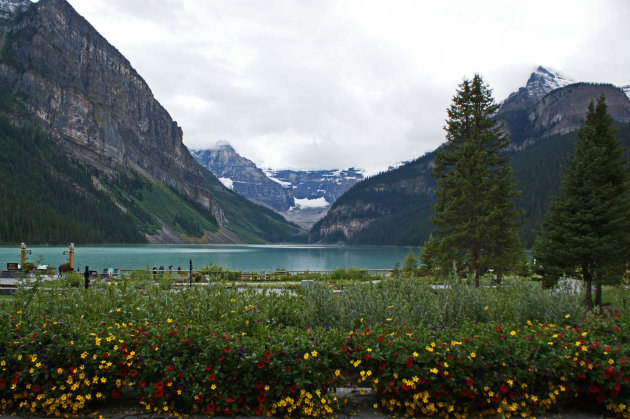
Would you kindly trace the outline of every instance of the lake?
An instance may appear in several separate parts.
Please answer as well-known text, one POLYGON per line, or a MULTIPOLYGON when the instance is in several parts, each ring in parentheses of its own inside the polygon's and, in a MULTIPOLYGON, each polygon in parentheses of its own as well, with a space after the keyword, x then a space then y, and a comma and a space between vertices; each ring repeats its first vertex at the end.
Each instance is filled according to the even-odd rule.
MULTIPOLYGON (((187 271, 188 267, 191 259, 195 270, 212 263, 233 270, 332 270, 338 268, 392 269, 396 261, 402 265, 410 247, 370 246, 330 246, 308 245, 138 245, 116 246, 83 246, 75 245, 75 269, 83 270, 86 265, 92 270, 101 271, 105 268, 134 269, 143 269, 164 266, 166 270, 171 264, 175 270, 179 266, 187 271)), ((27 260, 36 264, 44 264, 55 267, 67 261, 67 255, 62 254, 68 247, 54 246, 26 246, 31 250, 31 254, 27 255, 27 260)), ((7 262, 20 262, 20 246, 0 247, 0 270, 5 270, 7 262)), ((418 256, 419 248, 413 248, 414 253, 418 256)))

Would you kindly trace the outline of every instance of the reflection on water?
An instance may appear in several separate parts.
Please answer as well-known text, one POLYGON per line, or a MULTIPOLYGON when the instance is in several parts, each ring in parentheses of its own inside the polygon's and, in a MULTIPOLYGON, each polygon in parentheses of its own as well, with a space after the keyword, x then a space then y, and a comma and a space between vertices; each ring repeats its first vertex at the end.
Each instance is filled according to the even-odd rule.
MULTIPOLYGON (((354 267, 370 269, 379 269, 392 268, 396 262, 401 264, 409 250, 409 247, 363 246, 254 245, 141 245, 119 246, 76 246, 75 247, 75 270, 87 265, 94 270, 101 270, 105 268, 138 269, 164 266, 167 270, 170 265, 175 269, 179 266, 188 270, 190 259, 196 269, 211 263, 235 270, 323 270, 354 267)), ((32 246, 28 261, 56 266, 68 261, 63 252, 68 247, 44 247, 32 246)), ((13 247, 0 247, 0 270, 6 268, 6 263, 19 261, 20 253, 18 245, 13 247)), ((419 249, 413 249, 417 256, 419 249)))

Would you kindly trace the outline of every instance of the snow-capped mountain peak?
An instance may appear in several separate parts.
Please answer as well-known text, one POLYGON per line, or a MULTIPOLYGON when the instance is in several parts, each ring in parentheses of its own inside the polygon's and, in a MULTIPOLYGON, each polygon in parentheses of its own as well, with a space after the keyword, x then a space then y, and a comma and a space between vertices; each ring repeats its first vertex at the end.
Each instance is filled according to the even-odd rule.
POLYGON ((549 67, 539 66, 530 76, 525 88, 528 90, 529 95, 540 98, 553 90, 575 83, 575 80, 559 71, 549 67))
POLYGON ((629 99, 630 97, 630 85, 628 85, 621 87, 621 88, 628 97, 629 99))
POLYGON ((511 93, 507 99, 501 103, 499 112, 503 112, 516 109, 529 107, 537 103, 547 94, 556 89, 575 83, 575 80, 561 72, 550 67, 538 66, 535 71, 531 74, 525 86, 518 89, 518 91, 511 93))

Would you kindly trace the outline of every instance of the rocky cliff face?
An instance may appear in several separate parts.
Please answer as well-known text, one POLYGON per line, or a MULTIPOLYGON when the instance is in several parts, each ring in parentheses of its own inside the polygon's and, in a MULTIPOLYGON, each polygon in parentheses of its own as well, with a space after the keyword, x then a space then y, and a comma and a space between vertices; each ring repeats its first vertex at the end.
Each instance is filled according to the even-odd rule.
POLYGON ((4 16, 1 38, 0 84, 12 93, 20 97, 51 133, 63 139, 63 146, 68 156, 78 164, 93 168, 106 175, 114 173, 121 168, 130 167, 149 174, 211 210, 221 225, 224 214, 205 188, 203 176, 182 141, 182 130, 153 96, 149 87, 127 60, 64 0, 41 0, 37 3, 19 0, 3 0, 0 15, 4 16))
POLYGON ((250 200, 279 212, 287 211, 295 205, 289 190, 284 188, 281 184, 272 180, 251 161, 241 156, 227 143, 220 143, 210 149, 202 150, 192 150, 192 155, 200 164, 206 167, 222 181, 224 185, 250 200))
POLYGON ((533 126, 533 132, 540 133, 545 137, 571 132, 580 128, 584 121, 588 105, 591 100, 596 101, 602 94, 605 96, 609 114, 617 122, 630 122, 630 101, 621 89, 611 85, 607 85, 580 83, 576 83, 553 91, 542 98, 528 113, 528 117, 533 126))

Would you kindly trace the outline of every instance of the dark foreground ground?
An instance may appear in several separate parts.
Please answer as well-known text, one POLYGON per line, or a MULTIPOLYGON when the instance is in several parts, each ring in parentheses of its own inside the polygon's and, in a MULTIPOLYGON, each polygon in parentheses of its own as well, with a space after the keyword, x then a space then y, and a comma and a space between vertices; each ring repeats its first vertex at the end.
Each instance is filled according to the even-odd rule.
MULTIPOLYGON (((174 416, 153 414, 148 414, 138 405, 134 392, 125 392, 123 396, 117 403, 103 406, 97 410, 86 415, 80 418, 93 419, 171 419, 176 417, 174 416)), ((365 389, 361 395, 361 389, 339 389, 336 395, 339 399, 343 399, 347 400, 345 411, 339 413, 334 417, 338 419, 357 418, 384 419, 391 417, 376 411, 372 406, 375 401, 375 395, 370 391, 365 389)), ((579 410, 546 416, 544 418, 565 419, 599 419, 613 417, 600 414, 579 410)), ((39 419, 42 417, 24 414, 25 415, 0 415, 0 419, 11 418, 18 418, 39 419)), ((198 419, 205 418, 208 416, 197 415, 193 415, 189 418, 198 419)), ((212 418, 227 419, 230 417, 215 416, 212 418)), ((263 419, 259 417, 247 417, 253 419, 263 419)), ((245 418, 238 415, 237 418, 245 418)), ((498 417, 489 419, 500 419, 498 417)))

